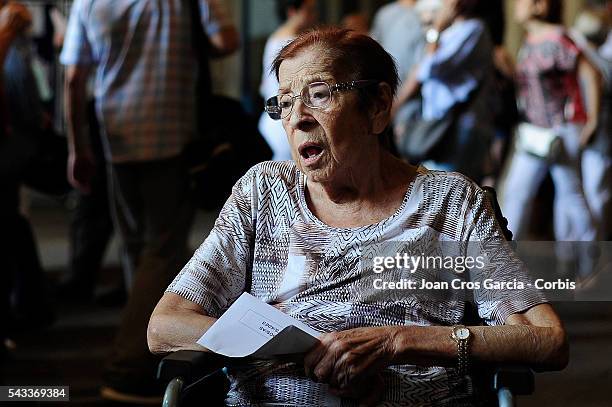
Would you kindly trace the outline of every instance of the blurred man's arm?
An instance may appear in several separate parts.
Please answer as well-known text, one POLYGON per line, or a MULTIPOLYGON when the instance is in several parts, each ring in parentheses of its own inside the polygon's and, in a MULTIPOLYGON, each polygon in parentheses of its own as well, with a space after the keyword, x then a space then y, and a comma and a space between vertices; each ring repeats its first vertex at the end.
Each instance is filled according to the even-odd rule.
POLYGON ((602 95, 602 78, 596 67, 582 54, 578 62, 578 71, 581 83, 583 87, 587 111, 587 121, 581 132, 580 141, 581 146, 585 147, 589 144, 597 130, 600 112, 600 108, 602 95))
POLYGON ((90 191, 90 183, 95 167, 94 159, 89 144, 86 131, 87 82, 91 69, 90 65, 67 65, 65 84, 65 105, 69 153, 68 168, 68 178, 71 184, 76 188, 86 193, 90 191))
POLYGON ((228 55, 238 50, 240 43, 240 37, 238 32, 227 10, 219 0, 207 0, 211 20, 215 21, 219 26, 219 30, 213 34, 209 34, 209 39, 211 47, 211 57, 220 57, 228 55))
POLYGON ((55 7, 53 7, 50 12, 50 18, 52 22, 54 31, 53 43, 55 47, 59 49, 63 44, 66 31, 67 27, 67 22, 65 16, 55 7))

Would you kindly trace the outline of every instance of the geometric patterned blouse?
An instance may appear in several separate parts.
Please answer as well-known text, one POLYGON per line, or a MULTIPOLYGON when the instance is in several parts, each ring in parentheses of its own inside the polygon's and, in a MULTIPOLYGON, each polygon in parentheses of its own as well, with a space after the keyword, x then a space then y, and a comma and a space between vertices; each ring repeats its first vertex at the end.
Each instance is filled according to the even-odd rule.
MULTIPOLYGON (((402 265, 379 274, 373 272, 377 257, 408 253, 415 256, 441 255, 456 251, 455 257, 484 254, 486 261, 461 273, 451 274, 465 282, 504 281, 530 281, 525 268, 504 239, 484 192, 475 184, 461 174, 430 171, 421 167, 408 187, 403 202, 393 215, 375 224, 353 228, 337 228, 326 225, 313 215, 306 204, 305 193, 307 180, 292 161, 261 163, 252 168, 238 181, 209 235, 167 289, 202 306, 208 315, 218 318, 245 290, 323 333, 360 327, 399 325, 455 325, 465 320, 471 303, 483 322, 490 325, 501 325, 510 314, 520 312, 546 301, 539 291, 530 288, 478 290, 467 296, 465 291, 453 288, 433 290, 380 289, 381 281, 429 280, 450 281, 448 270, 411 270, 402 265)), ((326 385, 313 382, 305 376, 302 366, 289 362, 256 361, 229 370, 231 388, 226 400, 227 405, 282 405, 301 406, 324 405, 351 406, 354 402, 329 395, 326 385)), ((476 392, 470 377, 459 377, 453 368, 396 365, 384 370, 385 391, 381 405, 456 405, 471 404, 476 392)))

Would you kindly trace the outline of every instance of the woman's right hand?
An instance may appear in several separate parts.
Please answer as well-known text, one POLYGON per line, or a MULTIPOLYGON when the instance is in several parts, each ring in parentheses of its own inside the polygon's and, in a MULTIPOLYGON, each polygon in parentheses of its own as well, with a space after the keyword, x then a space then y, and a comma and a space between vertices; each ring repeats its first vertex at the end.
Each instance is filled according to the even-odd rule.
POLYGON ((0 9, 0 32, 12 38, 24 32, 32 23, 32 17, 28 9, 24 5, 16 3, 9 3, 0 9))
POLYGON ((304 364, 305 374, 315 382, 324 383, 330 385, 330 392, 338 396, 358 400, 360 404, 368 406, 377 404, 384 392, 384 383, 382 379, 382 370, 391 364, 397 352, 395 339, 399 333, 403 331, 401 327, 387 326, 389 327, 362 327, 336 332, 325 333, 319 337, 319 341, 304 357, 304 364))

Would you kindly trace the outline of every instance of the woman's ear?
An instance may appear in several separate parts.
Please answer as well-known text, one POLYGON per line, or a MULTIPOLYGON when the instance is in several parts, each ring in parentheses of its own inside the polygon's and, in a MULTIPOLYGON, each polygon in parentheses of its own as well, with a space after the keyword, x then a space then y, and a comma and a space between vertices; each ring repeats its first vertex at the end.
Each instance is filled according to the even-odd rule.
POLYGON ((384 82, 378 84, 378 93, 375 102, 370 109, 370 120, 372 133, 376 135, 382 133, 387 127, 390 121, 390 113, 393 101, 393 94, 392 90, 388 84, 384 82))

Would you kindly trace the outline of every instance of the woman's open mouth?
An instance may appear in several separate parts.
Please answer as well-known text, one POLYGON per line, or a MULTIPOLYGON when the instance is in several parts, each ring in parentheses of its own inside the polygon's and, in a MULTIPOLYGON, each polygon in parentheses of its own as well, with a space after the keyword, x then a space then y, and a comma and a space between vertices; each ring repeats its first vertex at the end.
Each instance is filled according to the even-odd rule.
POLYGON ((310 142, 304 142, 299 148, 299 153, 303 160, 304 164, 308 166, 313 164, 323 155, 324 149, 320 145, 310 142))

